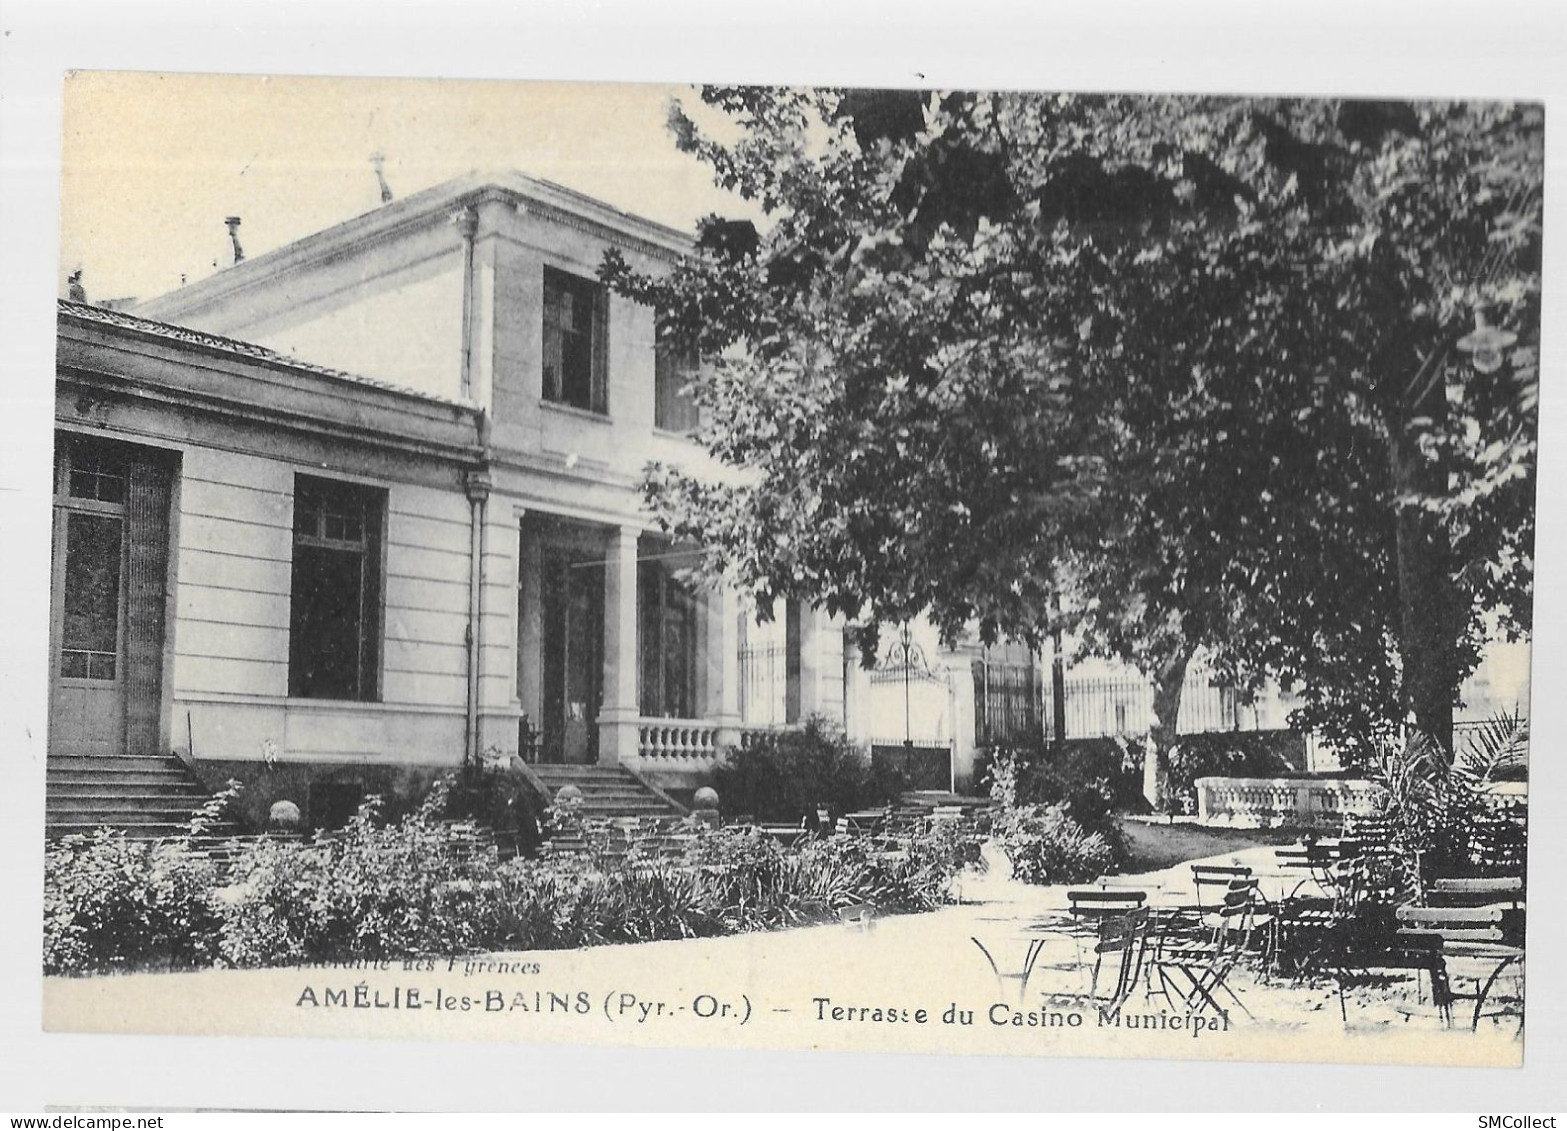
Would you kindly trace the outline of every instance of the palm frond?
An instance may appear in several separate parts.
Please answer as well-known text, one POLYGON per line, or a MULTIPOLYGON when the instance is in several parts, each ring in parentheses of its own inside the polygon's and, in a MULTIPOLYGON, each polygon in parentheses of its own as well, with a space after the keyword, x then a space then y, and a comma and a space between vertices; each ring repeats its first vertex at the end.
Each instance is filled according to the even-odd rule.
POLYGON ((1518 709, 1497 713, 1469 732, 1455 762, 1454 772, 1461 776, 1471 789, 1483 789, 1497 779, 1498 774, 1507 771, 1520 771, 1526 768, 1528 759, 1529 721, 1518 709))

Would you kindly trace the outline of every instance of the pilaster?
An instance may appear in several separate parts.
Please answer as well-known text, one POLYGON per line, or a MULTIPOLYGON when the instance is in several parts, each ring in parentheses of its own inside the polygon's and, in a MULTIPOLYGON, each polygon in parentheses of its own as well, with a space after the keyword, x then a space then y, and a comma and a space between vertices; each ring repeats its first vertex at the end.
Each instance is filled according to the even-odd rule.
POLYGON ((638 530, 631 526, 618 526, 611 532, 606 550, 605 584, 604 699, 598 715, 600 733, 598 758, 601 765, 636 761, 639 740, 637 720, 639 716, 637 602, 638 530))

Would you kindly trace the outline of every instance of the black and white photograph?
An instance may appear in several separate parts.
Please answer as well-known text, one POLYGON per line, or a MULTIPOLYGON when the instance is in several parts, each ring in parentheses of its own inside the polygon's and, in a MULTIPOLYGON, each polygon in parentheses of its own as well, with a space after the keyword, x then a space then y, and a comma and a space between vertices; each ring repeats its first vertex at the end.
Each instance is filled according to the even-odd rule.
POLYGON ((1405 1066, 1518 1068, 1531 1044, 1525 973, 1548 107, 1532 96, 1051 87, 568 81, 94 69, 62 75, 55 330, 48 487, 47 710, 38 743, 43 843, 40 985, 46 1033, 1405 1066))

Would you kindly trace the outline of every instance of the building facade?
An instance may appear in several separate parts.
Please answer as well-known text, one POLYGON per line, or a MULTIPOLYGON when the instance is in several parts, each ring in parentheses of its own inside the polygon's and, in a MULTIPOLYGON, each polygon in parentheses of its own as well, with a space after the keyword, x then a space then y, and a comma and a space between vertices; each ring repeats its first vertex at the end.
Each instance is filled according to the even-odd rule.
POLYGON ((481 458, 482 416, 471 406, 283 358, 253 345, 78 303, 61 302, 58 317, 50 728, 51 788, 56 765, 67 767, 65 783, 92 797, 92 773, 124 794, 122 809, 160 783, 158 761, 177 749, 189 759, 268 763, 282 759, 410 763, 434 751, 463 751, 468 720, 463 650, 467 603, 468 477, 481 458))
POLYGON ((462 179, 388 205, 268 254, 246 260, 125 313, 61 303, 57 584, 54 754, 131 746, 189 753, 198 763, 255 762, 309 766, 454 765, 469 756, 628 767, 664 786, 700 781, 744 727, 789 724, 815 713, 844 720, 842 628, 811 608, 790 607, 762 621, 737 592, 690 582, 691 550, 660 538, 643 506, 639 483, 646 463, 698 460, 684 365, 656 342, 654 311, 609 293, 595 275, 609 248, 656 272, 687 248, 687 237, 552 185, 506 174, 462 179), (90 609, 69 596, 89 574, 98 581, 90 609), (110 520, 122 522, 126 549, 111 550, 110 520), (136 580, 167 562, 161 588, 136 580), (141 508, 167 514, 163 525, 134 518, 141 508), (123 578, 106 564, 116 553, 132 566, 123 578))
MULTIPOLYGON (((1049 663, 1019 647, 943 646, 926 627, 882 631, 882 655, 868 668, 843 623, 796 604, 760 615, 734 590, 691 583, 692 549, 663 539, 644 508, 640 484, 649 461, 692 465, 706 457, 689 436, 697 411, 683 390, 690 368, 656 339, 655 311, 607 291, 596 275, 609 249, 643 272, 663 271, 691 246, 686 235, 545 182, 505 173, 462 178, 381 207, 266 254, 233 265, 126 312, 64 300, 60 307, 50 748, 57 757, 182 754, 199 766, 295 766, 351 784, 373 768, 442 767, 491 756, 576 766, 622 766, 670 789, 694 787, 748 728, 787 726, 823 714, 869 749, 924 759, 930 786, 972 787, 979 747, 1052 729, 1049 663)), ((1079 667, 1064 676, 1067 738, 1146 731, 1150 691, 1135 674, 1079 667)), ((1181 710, 1183 731, 1281 727, 1283 702, 1242 703, 1196 671, 1181 710)))

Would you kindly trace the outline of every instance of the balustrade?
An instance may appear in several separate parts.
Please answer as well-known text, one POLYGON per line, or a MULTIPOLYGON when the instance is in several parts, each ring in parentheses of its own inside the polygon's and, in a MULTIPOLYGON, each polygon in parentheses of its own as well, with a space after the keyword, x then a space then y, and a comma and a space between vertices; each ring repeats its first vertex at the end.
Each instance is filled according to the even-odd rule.
POLYGON ((705 765, 717 761, 720 752, 716 740, 718 724, 704 720, 695 720, 645 718, 638 721, 639 744, 638 749, 639 758, 645 763, 656 765, 701 763, 705 765))
POLYGON ((1346 815, 1369 816, 1376 811, 1380 791, 1374 783, 1365 780, 1207 777, 1196 780, 1199 824, 1254 828, 1286 826, 1290 827, 1339 826, 1346 815))

